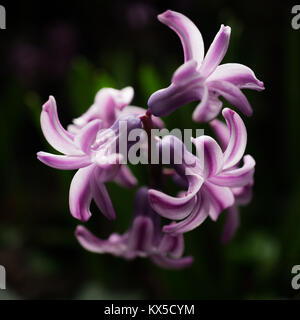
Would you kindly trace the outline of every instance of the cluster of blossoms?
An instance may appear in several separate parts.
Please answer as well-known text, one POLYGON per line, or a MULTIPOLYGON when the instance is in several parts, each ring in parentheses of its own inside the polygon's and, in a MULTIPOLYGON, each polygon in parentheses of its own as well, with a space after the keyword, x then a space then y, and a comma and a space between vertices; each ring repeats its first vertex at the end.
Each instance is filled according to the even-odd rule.
MULTIPOLYGON (((251 201, 255 161, 251 155, 245 155, 247 132, 242 118, 234 111, 228 108, 222 109, 220 95, 246 115, 251 115, 252 109, 241 89, 264 90, 263 83, 256 78, 252 70, 243 65, 234 63, 220 64, 228 47, 231 27, 222 25, 205 56, 202 37, 196 26, 185 15, 169 10, 158 16, 158 19, 177 33, 182 43, 184 54, 184 63, 174 72, 171 85, 152 94, 148 102, 148 110, 130 105, 133 98, 133 89, 129 87, 119 90, 105 87, 99 91, 92 106, 64 130, 58 119, 55 99, 51 97, 43 106, 41 117, 41 125, 43 133, 50 145, 63 155, 56 155, 44 152, 37 152, 38 159, 46 165, 63 170, 77 170, 72 180, 69 193, 69 204, 71 215, 84 223, 91 217, 90 207, 92 199, 107 219, 116 219, 116 213, 105 184, 111 180, 125 188, 134 188, 139 184, 127 165, 127 152, 135 143, 128 137, 136 129, 145 130, 149 143, 154 143, 157 154, 158 164, 153 165, 157 181, 149 187, 141 187, 136 191, 134 212, 131 225, 127 232, 121 235, 114 232, 107 240, 99 239, 80 224, 76 229, 75 234, 80 244, 87 250, 98 253, 108 253, 128 259, 139 257, 148 257, 160 267, 179 269, 189 266, 193 261, 192 257, 182 257, 184 249, 183 234, 198 227, 209 217, 215 221, 226 208, 227 216, 222 239, 224 243, 231 240, 239 224, 239 206, 251 201), (195 156, 184 144, 181 140, 172 135, 152 139, 151 130, 164 128, 164 123, 159 117, 168 115, 176 109, 196 100, 200 101, 193 114, 193 120, 197 122, 209 122, 218 142, 211 137, 204 135, 191 139, 197 151, 195 156), (183 190, 175 197, 164 193, 164 187, 160 184, 162 175, 171 175, 174 182, 183 190), (162 155, 169 151, 168 168, 163 168, 164 163, 162 155), (171 220, 169 224, 161 225, 161 217, 171 220), (221 110, 226 122, 216 119, 221 110)), ((150 144, 138 151, 150 155, 150 144)))

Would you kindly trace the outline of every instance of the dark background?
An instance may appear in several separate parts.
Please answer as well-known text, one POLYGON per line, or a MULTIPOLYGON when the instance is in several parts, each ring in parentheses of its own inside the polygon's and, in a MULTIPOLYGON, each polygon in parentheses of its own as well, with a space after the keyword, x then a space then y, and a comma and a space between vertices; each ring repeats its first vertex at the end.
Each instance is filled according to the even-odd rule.
MULTIPOLYGON (((53 1, 49 2, 17 1, 2 2, 7 12, 7 30, 0 30, 0 108, 1 195, 0 222, 0 262, 7 270, 7 291, 0 291, 0 298, 31 299, 35 298, 98 299, 183 298, 187 299, 234 298, 248 299, 255 298, 300 298, 299 293, 291 288, 291 267, 300 263, 300 175, 299 168, 300 70, 300 30, 293 30, 291 24, 293 3, 289 4, 285 1, 186 1, 53 1), (224 62, 240 62, 252 68, 259 79, 264 81, 266 90, 261 93, 248 91, 247 95, 254 109, 252 118, 244 118, 248 129, 248 151, 256 160, 254 196, 252 203, 241 210, 241 226, 233 241, 225 246, 220 244, 224 215, 215 223, 207 220, 202 226, 186 235, 186 253, 195 256, 195 262, 191 268, 181 271, 168 271, 160 269, 147 260, 139 259, 129 262, 111 256, 91 254, 80 247, 73 235, 77 222, 69 213, 68 205, 69 184, 74 173, 54 170, 36 160, 36 151, 52 151, 42 135, 39 122, 41 107, 50 94, 56 97, 60 119, 65 126, 90 106, 97 90, 106 85, 120 89, 131 84, 135 89, 134 105, 146 107, 147 99, 152 92, 169 84, 172 73, 183 61, 182 49, 176 34, 156 20, 156 15, 167 9, 179 11, 191 18, 200 29, 207 49, 222 23, 232 26, 232 38, 224 62)), ((126 190, 113 184, 108 185, 119 219, 109 224, 102 215, 95 213, 86 225, 98 235, 105 238, 114 230, 124 232, 130 223, 134 190, 126 190)), ((195 128, 200 126, 191 123, 191 116, 195 103, 178 110, 164 120, 169 128, 195 128)), ((147 183, 147 170, 142 166, 132 168, 142 184, 147 183)))

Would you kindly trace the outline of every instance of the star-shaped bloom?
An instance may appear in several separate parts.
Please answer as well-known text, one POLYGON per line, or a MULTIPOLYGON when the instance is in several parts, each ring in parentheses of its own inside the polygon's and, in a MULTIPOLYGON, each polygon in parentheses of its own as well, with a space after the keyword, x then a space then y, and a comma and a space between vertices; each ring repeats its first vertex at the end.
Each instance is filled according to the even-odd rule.
POLYGON ((97 119, 92 120, 86 124, 75 133, 71 133, 63 128, 58 118, 57 109, 55 99, 51 96, 47 102, 43 106, 41 117, 41 125, 44 136, 50 145, 55 149, 64 155, 59 155, 43 152, 38 152, 37 156, 40 161, 51 167, 64 170, 73 170, 78 169, 72 180, 69 195, 69 203, 71 214, 76 218, 82 221, 88 220, 91 214, 89 207, 93 198, 97 205, 105 216, 110 219, 115 219, 115 212, 112 203, 104 183, 119 178, 120 163, 124 156, 118 152, 118 141, 127 137, 129 131, 135 128, 141 128, 141 122, 138 116, 132 115, 123 115, 109 128, 102 129, 102 124, 101 120, 97 119), (121 121, 125 122, 127 130, 121 132, 119 125, 121 121))
MULTIPOLYGON (((135 114, 141 116, 146 113, 146 109, 139 107, 130 105, 133 98, 134 92, 133 87, 126 87, 120 90, 112 88, 103 88, 99 90, 95 97, 94 102, 89 108, 86 112, 79 117, 73 120, 73 124, 68 126, 68 131, 72 133, 76 133, 81 128, 92 120, 99 119, 102 121, 102 128, 109 128, 121 115, 128 114, 135 114)), ((163 128, 164 124, 162 120, 154 116, 152 119, 154 124, 157 128, 163 128)))
POLYGON ((231 27, 222 25, 205 56, 203 40, 200 32, 193 22, 183 15, 169 10, 158 16, 158 19, 176 32, 180 39, 183 47, 184 55, 184 64, 179 67, 175 72, 173 76, 171 85, 152 94, 148 101, 148 105, 152 113, 157 116, 166 116, 176 109, 190 102, 201 100, 193 114, 193 120, 197 122, 206 122, 211 120, 217 116, 222 107, 222 101, 218 98, 222 96, 230 103, 236 107, 247 116, 252 115, 252 109, 246 97, 240 89, 264 90, 264 86, 263 82, 259 81, 252 70, 243 64, 233 63, 220 64, 226 53, 229 43, 231 27))
MULTIPOLYGON (((231 188, 235 199, 233 206, 226 209, 227 213, 225 225, 223 230, 222 239, 222 243, 226 243, 232 240, 239 225, 240 218, 239 217, 239 206, 248 204, 252 198, 252 190, 254 182, 252 178, 247 185, 241 187, 231 188)), ((228 127, 224 123, 216 119, 212 121, 211 120, 210 124, 218 140, 222 150, 225 150, 228 144, 230 137, 230 133, 228 127)))
MULTIPOLYGON (((74 120, 67 128, 70 133, 75 134, 79 132, 85 125, 94 120, 101 120, 101 128, 109 128, 120 117, 126 115, 134 114, 138 116, 142 116, 146 113, 146 109, 139 107, 130 105, 133 98, 134 92, 133 87, 126 87, 120 90, 112 88, 103 88, 99 90, 95 97, 94 102, 84 114, 74 120)), ((114 180, 117 183, 124 187, 129 188, 135 187, 137 184, 137 180, 126 164, 122 164, 114 180)), ((160 118, 153 116, 152 119, 154 126, 160 129, 164 127, 164 123, 160 118)))
POLYGON ((102 254, 107 253, 130 260, 139 257, 149 257, 153 262, 162 267, 170 269, 179 269, 187 267, 192 264, 193 260, 192 256, 182 257, 184 250, 184 240, 182 234, 175 235, 165 234, 161 233, 160 218, 150 207, 148 201, 148 188, 142 187, 137 192, 135 196, 135 204, 133 221, 131 226, 127 232, 121 235, 116 233, 111 234, 109 238, 105 240, 100 239, 91 233, 83 226, 76 227, 75 235, 82 246, 89 251, 102 254))
POLYGON ((255 162, 251 155, 247 155, 243 156, 246 147, 247 138, 247 134, 245 126, 240 116, 231 109, 225 108, 222 112, 227 124, 230 133, 228 142, 224 152, 215 140, 208 136, 201 136, 192 140, 197 150, 198 158, 187 150, 182 141, 173 136, 167 136, 162 139, 160 145, 161 150, 169 150, 175 156, 179 154, 182 158, 181 162, 171 158, 171 165, 179 176, 187 181, 189 190, 179 197, 170 196, 160 191, 153 189, 149 190, 149 201, 154 210, 162 216, 174 220, 181 220, 180 222, 168 225, 163 228, 164 232, 175 233, 180 233, 190 231, 200 225, 208 216, 215 221, 223 210, 232 206, 235 200, 233 189, 243 187, 249 184, 253 178, 255 162), (239 167, 238 165, 242 157, 244 162, 243 166, 239 167))

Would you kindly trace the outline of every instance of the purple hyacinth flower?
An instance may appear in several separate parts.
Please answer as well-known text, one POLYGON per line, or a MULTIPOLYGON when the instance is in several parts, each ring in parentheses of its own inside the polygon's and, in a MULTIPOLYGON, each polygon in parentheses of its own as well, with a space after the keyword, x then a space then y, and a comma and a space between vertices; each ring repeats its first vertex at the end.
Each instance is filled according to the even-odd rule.
POLYGON ((117 150, 117 143, 123 134, 127 134, 132 129, 137 128, 141 128, 141 122, 138 116, 130 115, 125 115, 121 117, 108 129, 101 129, 101 120, 96 119, 91 121, 84 126, 75 134, 73 134, 63 128, 58 118, 55 99, 51 96, 47 102, 43 105, 43 109, 41 115, 41 126, 44 135, 49 144, 64 155, 57 155, 44 152, 38 152, 37 156, 40 161, 47 165, 58 169, 69 170, 78 170, 72 180, 70 188, 69 199, 69 203, 71 214, 76 218, 82 221, 87 221, 91 214, 89 208, 92 198, 105 216, 110 219, 115 219, 115 212, 112 203, 104 183, 112 180, 117 176, 123 156, 117 150), (127 132, 119 132, 119 121, 125 121, 127 125, 127 132))
POLYGON ((173 197, 155 189, 149 190, 149 201, 154 210, 162 216, 174 220, 181 220, 180 222, 171 224, 164 227, 164 232, 175 233, 180 233, 190 231, 200 225, 208 216, 215 221, 223 210, 232 206, 235 200, 233 188, 240 188, 249 184, 252 180, 254 172, 255 160, 249 155, 245 155, 243 158, 247 139, 247 134, 245 126, 240 116, 231 109, 225 108, 222 113, 229 129, 229 139, 224 152, 215 140, 208 136, 201 136, 192 140, 196 147, 199 158, 195 156, 186 149, 182 141, 173 136, 167 136, 163 138, 160 144, 161 149, 171 150, 174 155, 181 154, 182 158, 181 163, 170 162, 176 173, 188 182, 188 191, 179 197, 173 197), (245 164, 240 168, 238 165, 242 157, 245 164))
MULTIPOLYGON (((227 215, 225 225, 223 230, 222 239, 222 243, 227 243, 232 240, 239 225, 240 218, 239 217, 239 206, 248 204, 252 198, 252 189, 254 182, 252 178, 248 184, 242 187, 231 188, 235 199, 234 205, 226 209, 227 215)), ((210 124, 223 150, 225 150, 230 138, 230 133, 228 127, 222 122, 216 119, 212 121, 211 120, 210 124)))
POLYGON ((89 251, 102 254, 107 253, 116 256, 131 260, 137 257, 148 257, 155 263, 161 267, 171 269, 179 269, 187 267, 191 265, 193 261, 192 256, 182 257, 184 250, 184 240, 182 234, 175 235, 165 234, 161 233, 160 218, 151 208, 148 201, 148 188, 142 187, 137 192, 135 196, 135 204, 133 221, 129 230, 125 233, 121 235, 116 233, 111 234, 107 240, 103 240, 98 238, 91 233, 83 226, 76 227, 75 235, 82 246, 89 251))
MULTIPOLYGON (((73 124, 68 126, 68 131, 75 134, 84 126, 90 122, 97 119, 101 121, 102 128, 109 128, 120 116, 134 114, 138 116, 144 115, 146 111, 144 108, 129 105, 133 99, 134 91, 132 87, 126 87, 120 90, 112 88, 103 88, 99 90, 95 97, 94 102, 90 108, 81 116, 73 120, 73 124)), ((137 181, 127 165, 123 164, 120 169, 115 178, 114 181, 126 188, 131 188, 137 186, 137 181)), ((158 128, 164 128, 164 123, 157 117, 152 117, 154 125, 158 128)))
MULTIPOLYGON (((90 108, 83 114, 79 117, 73 120, 73 124, 68 126, 68 130, 72 133, 78 132, 78 130, 91 121, 97 119, 101 119, 103 128, 109 128, 116 120, 120 116, 126 114, 135 114, 139 116, 146 114, 146 109, 139 107, 130 105, 134 95, 134 91, 132 87, 126 87, 120 90, 112 88, 103 88, 99 90, 95 97, 94 102, 90 108)), ((153 117, 154 125, 159 128, 163 128, 164 126, 163 121, 156 117, 153 117)))
POLYGON ((175 31, 180 38, 183 47, 184 55, 184 64, 179 67, 175 72, 173 76, 171 85, 152 94, 149 99, 148 105, 152 113, 157 116, 165 116, 182 106, 193 101, 201 100, 193 114, 193 120, 197 122, 206 122, 211 120, 217 116, 223 106, 219 96, 223 96, 226 100, 243 112, 247 116, 252 115, 252 109, 247 99, 240 89, 264 90, 264 86, 263 82, 259 81, 252 70, 244 65, 236 63, 228 63, 219 65, 227 51, 230 37, 231 27, 222 25, 204 58, 204 46, 201 34, 197 27, 185 16, 179 13, 169 10, 158 16, 158 19, 175 31))

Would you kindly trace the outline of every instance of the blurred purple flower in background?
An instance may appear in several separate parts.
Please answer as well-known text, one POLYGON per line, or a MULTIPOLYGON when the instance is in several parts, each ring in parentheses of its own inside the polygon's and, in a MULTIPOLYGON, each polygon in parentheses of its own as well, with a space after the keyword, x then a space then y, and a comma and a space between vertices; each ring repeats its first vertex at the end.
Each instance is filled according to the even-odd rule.
POLYGON ((45 35, 44 45, 45 57, 45 71, 54 77, 62 77, 68 70, 70 66, 72 59, 75 55, 78 48, 78 38, 77 33, 74 27, 67 23, 58 21, 52 25, 46 30, 45 35))
POLYGON ((18 79, 25 83, 28 82, 35 82, 40 76, 41 69, 43 65, 43 59, 44 59, 42 50, 38 47, 28 43, 20 42, 13 47, 12 53, 12 66, 15 73, 18 79))
POLYGON ((197 122, 206 122, 211 120, 218 115, 222 107, 222 102, 218 96, 222 96, 246 115, 250 116, 252 113, 252 109, 247 99, 240 89, 251 89, 260 91, 264 89, 263 82, 259 81, 252 70, 242 64, 230 63, 219 65, 226 53, 229 43, 231 28, 227 26, 222 25, 204 58, 204 46, 201 34, 197 27, 185 16, 179 13, 169 10, 158 16, 158 19, 176 32, 180 38, 183 47, 184 55, 184 64, 177 69, 174 74, 172 80, 172 84, 167 88, 159 90, 151 95, 148 102, 149 109, 155 116, 166 116, 176 109, 192 101, 201 100, 200 104, 195 109, 193 115, 193 120, 197 122))
POLYGON ((43 42, 41 45, 33 44, 31 40, 19 40, 12 48, 12 67, 18 79, 26 86, 39 83, 41 79, 52 80, 56 80, 62 78, 68 72, 72 59, 76 54, 78 47, 78 37, 75 28, 67 23, 58 21, 47 27, 42 36, 43 42))
POLYGON ((184 250, 184 240, 182 234, 174 235, 162 234, 160 224, 160 218, 150 207, 148 201, 148 189, 142 186, 136 193, 134 201, 134 215, 131 227, 127 232, 122 235, 115 233, 111 234, 107 240, 103 240, 98 238, 92 234, 83 226, 78 226, 75 232, 77 239, 84 248, 89 251, 102 254, 107 253, 130 260, 139 257, 149 257, 155 263, 161 267, 169 269, 179 269, 187 267, 192 264, 193 260, 192 256, 182 257, 184 250))
POLYGON ((156 11, 152 5, 148 3, 138 2, 139 3, 128 4, 126 7, 126 18, 130 27, 134 29, 138 29, 143 28, 153 21, 152 18, 156 15, 156 11))

